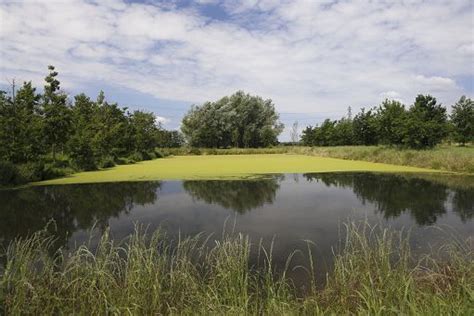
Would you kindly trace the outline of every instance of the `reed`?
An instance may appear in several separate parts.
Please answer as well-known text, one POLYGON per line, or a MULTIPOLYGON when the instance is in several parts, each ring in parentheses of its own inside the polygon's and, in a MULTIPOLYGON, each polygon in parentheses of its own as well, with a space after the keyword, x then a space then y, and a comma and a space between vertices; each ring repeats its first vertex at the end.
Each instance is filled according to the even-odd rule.
POLYGON ((316 268, 309 243, 305 254, 308 258, 306 269, 311 286, 304 294, 299 294, 285 273, 292 267, 290 255, 284 268, 277 273, 272 260, 272 248, 250 243, 249 238, 241 234, 226 234, 217 240, 203 234, 173 241, 160 230, 150 233, 140 227, 125 241, 116 244, 106 231, 94 252, 87 246, 81 246, 71 252, 52 250, 52 239, 41 232, 25 239, 17 239, 5 252, 5 263, 0 275, 0 314, 240 314, 267 314, 271 315, 298 314, 447 314, 473 315, 474 265, 472 241, 462 242, 453 238, 437 250, 419 257, 411 253, 408 234, 363 223, 348 222, 345 227, 340 250, 334 253, 334 268, 323 285, 317 286, 313 272, 316 268), (250 263, 251 252, 258 254, 260 264, 254 265, 250 263))

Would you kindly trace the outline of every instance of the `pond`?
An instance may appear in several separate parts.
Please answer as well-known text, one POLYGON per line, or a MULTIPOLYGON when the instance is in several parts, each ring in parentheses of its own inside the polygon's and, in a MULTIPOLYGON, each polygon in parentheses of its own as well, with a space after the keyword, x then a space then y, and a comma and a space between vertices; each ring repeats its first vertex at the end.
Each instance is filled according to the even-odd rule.
MULTIPOLYGON (((135 223, 147 224, 149 231, 161 227, 172 237, 194 235, 201 232, 212 233, 218 238, 225 229, 228 233, 232 230, 248 234, 253 241, 262 240, 268 244, 274 239, 273 252, 277 265, 283 266, 288 255, 295 249, 306 249, 305 239, 314 241, 314 254, 320 277, 330 268, 333 251, 340 243, 343 222, 349 220, 366 220, 371 223, 390 226, 396 229, 410 229, 412 249, 423 249, 444 240, 448 233, 455 232, 460 238, 474 237, 474 177, 465 176, 385 174, 363 173, 327 173, 323 174, 282 174, 247 180, 208 180, 110 183, 29 187, 21 189, 0 191, 0 244, 5 247, 14 238, 28 235, 49 225, 50 230, 55 234, 57 246, 69 248, 85 242, 97 243, 97 237, 90 239, 91 229, 96 237, 109 226, 113 238, 120 240, 133 232, 135 223), (429 227, 434 225, 444 227, 445 231, 429 227)), ((305 279, 295 272, 292 277, 305 279)), ((305 258, 295 259, 295 264, 305 258)))

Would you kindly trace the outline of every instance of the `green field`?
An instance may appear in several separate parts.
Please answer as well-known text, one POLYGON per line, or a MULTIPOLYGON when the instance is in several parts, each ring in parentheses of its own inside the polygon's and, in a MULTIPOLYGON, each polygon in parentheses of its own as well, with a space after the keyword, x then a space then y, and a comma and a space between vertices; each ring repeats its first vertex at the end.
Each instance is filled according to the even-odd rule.
POLYGON ((262 174, 289 173, 339 172, 360 171, 387 172, 435 172, 435 170, 360 161, 355 161, 313 156, 290 154, 275 154, 271 155, 259 154, 252 155, 234 155, 178 156, 143 162, 131 165, 123 165, 100 171, 84 172, 74 174, 67 177, 35 183, 39 184, 63 184, 109 182, 130 181, 166 180, 181 179, 186 180, 199 179, 221 179, 244 178, 262 174))

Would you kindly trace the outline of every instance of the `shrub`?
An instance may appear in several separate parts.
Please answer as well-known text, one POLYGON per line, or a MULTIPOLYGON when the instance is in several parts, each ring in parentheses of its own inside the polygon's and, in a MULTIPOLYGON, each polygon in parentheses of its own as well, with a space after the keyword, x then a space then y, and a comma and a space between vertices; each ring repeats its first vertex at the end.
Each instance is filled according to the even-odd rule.
POLYGON ((42 174, 42 180, 46 180, 64 176, 67 174, 72 172, 73 171, 69 168, 59 168, 54 165, 55 164, 48 163, 44 165, 44 166, 42 174))
POLYGON ((106 156, 101 162, 100 167, 103 168, 110 168, 115 166, 115 160, 110 156, 106 156))
POLYGON ((123 165, 132 163, 128 158, 124 157, 119 157, 115 159, 115 163, 118 165, 123 165))
POLYGON ((201 155, 202 153, 200 149, 198 148, 192 147, 188 150, 188 154, 195 155, 201 155))
POLYGON ((154 153, 156 158, 164 158, 166 153, 163 151, 159 149, 155 149, 154 153))
POLYGON ((144 156, 144 160, 152 160, 156 158, 156 155, 154 151, 149 151, 151 152, 145 152, 144 156))
POLYGON ((32 182, 39 181, 43 180, 44 168, 44 163, 40 161, 41 162, 31 162, 20 165, 17 166, 19 179, 20 178, 23 182, 32 182))
POLYGON ((136 162, 144 160, 143 158, 144 158, 142 154, 143 153, 137 152, 135 152, 129 156, 128 159, 131 161, 136 162))
POLYGON ((12 185, 17 184, 18 178, 19 176, 19 172, 17 168, 13 163, 5 161, 0 161, 0 185, 12 185))

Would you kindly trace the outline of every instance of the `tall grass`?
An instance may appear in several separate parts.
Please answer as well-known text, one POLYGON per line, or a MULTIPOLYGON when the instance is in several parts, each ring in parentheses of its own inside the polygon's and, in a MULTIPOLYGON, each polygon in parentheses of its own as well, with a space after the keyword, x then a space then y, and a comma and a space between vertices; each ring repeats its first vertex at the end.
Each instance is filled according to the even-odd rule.
POLYGON ((474 147, 464 147, 444 145, 428 150, 417 150, 380 146, 343 146, 321 147, 287 146, 282 146, 266 148, 233 148, 225 149, 203 148, 174 148, 161 150, 165 156, 170 155, 229 155, 252 154, 282 154, 286 153, 310 155, 351 160, 357 160, 398 165, 410 166, 440 170, 467 173, 474 173, 474 147))
POLYGON ((474 147, 467 147, 447 146, 447 145, 428 150, 397 149, 397 148, 378 146, 349 146, 327 147, 297 147, 293 148, 293 152, 297 153, 320 156, 352 160, 361 160, 365 161, 417 167, 466 173, 474 173, 474 147))
POLYGON ((159 230, 150 235, 138 227, 127 242, 116 244, 106 232, 94 251, 83 245, 71 253, 60 251, 51 256, 52 240, 40 232, 29 238, 17 240, 7 249, 5 265, 0 278, 1 314, 244 314, 344 314, 351 313, 374 314, 472 314, 474 293, 474 266, 472 245, 453 240, 441 249, 444 256, 434 253, 418 258, 411 254, 407 235, 387 229, 372 227, 365 223, 348 223, 341 250, 335 253, 334 269, 323 286, 317 286, 313 272, 316 266, 312 258, 310 242, 306 254, 308 261, 306 268, 311 285, 304 295, 299 295, 286 273, 291 267, 291 255, 283 269, 277 273, 272 262, 272 251, 261 244, 252 245, 247 237, 241 234, 228 235, 216 240, 200 235, 179 240, 174 243, 159 230), (252 266, 250 257, 251 250, 256 250, 261 264, 252 266))

